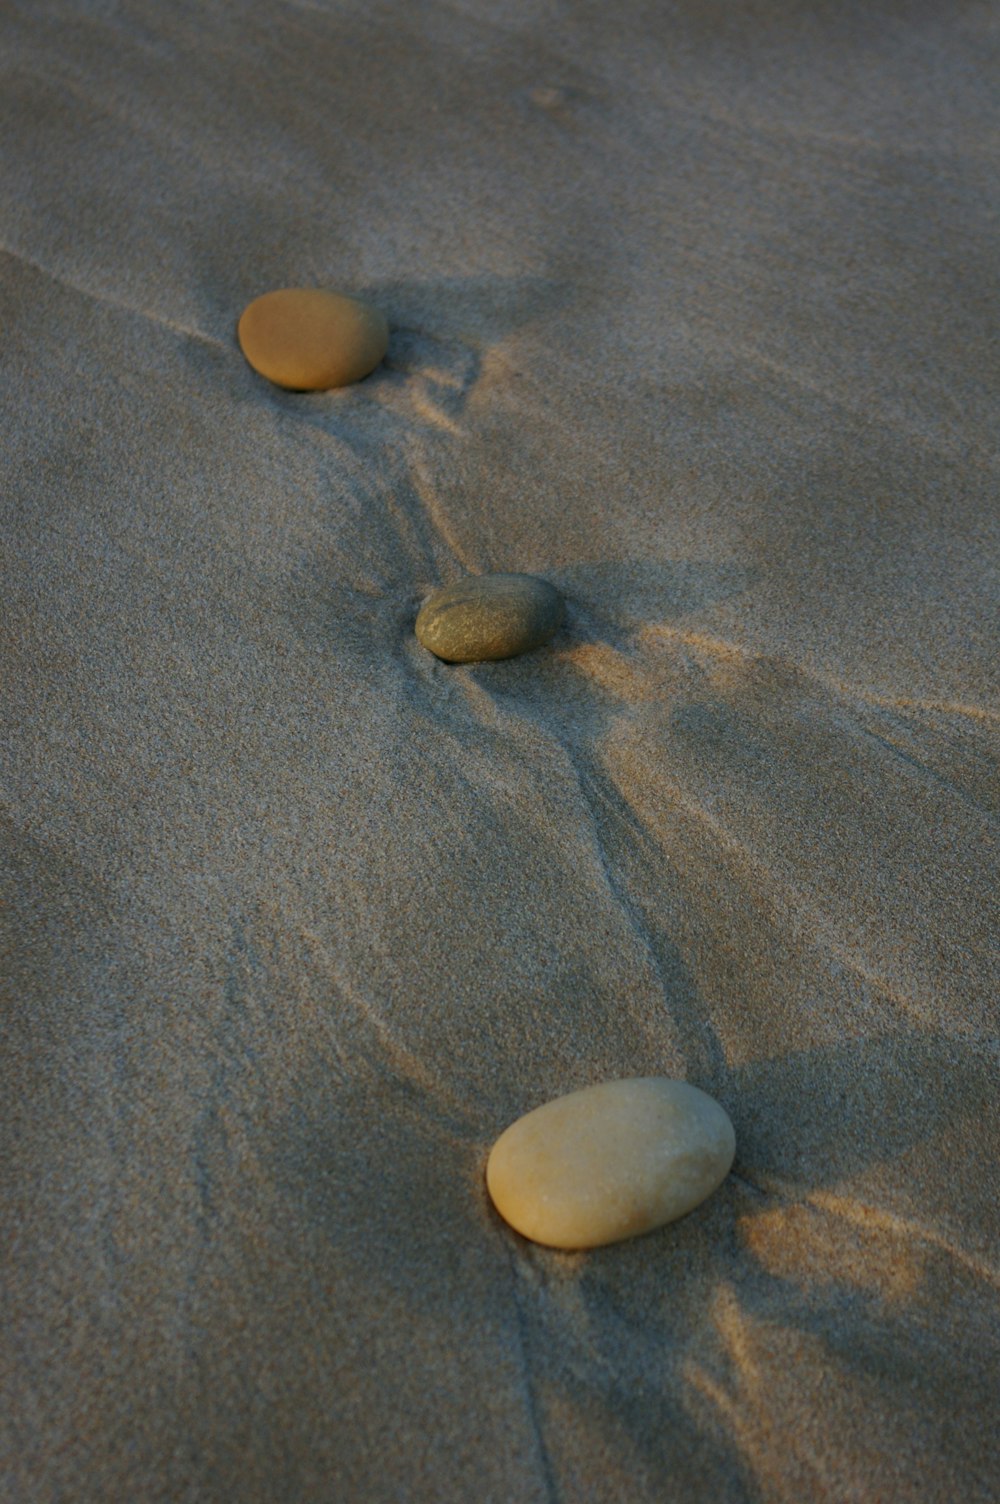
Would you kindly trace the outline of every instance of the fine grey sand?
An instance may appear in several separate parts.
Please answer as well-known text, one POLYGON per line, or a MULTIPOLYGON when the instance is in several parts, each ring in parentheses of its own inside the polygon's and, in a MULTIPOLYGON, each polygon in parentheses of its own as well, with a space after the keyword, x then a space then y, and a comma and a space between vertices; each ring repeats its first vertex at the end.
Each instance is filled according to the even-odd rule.
POLYGON ((1000 1227, 998 1223, 998 436, 996 10, 982 3, 470 0, 208 0, 38 0, 0 10, 0 377, 2 918, 0 1496, 17 1504, 639 1501, 988 1500, 1000 1468, 1000 1227), (488 1147, 514 1118, 554 1096, 614 1076, 683 1077, 716 1097, 736 1125, 735 1173, 691 1216, 648 1237, 573 1256, 525 1244, 492 1211, 483 1178, 488 1147), (323 285, 372 300, 393 328, 386 362, 359 386, 302 396, 267 386, 240 355, 235 320, 262 290, 323 285), (489 570, 540 574, 567 596, 567 622, 548 647, 509 662, 450 668, 420 649, 411 631, 418 604, 434 587, 489 570))

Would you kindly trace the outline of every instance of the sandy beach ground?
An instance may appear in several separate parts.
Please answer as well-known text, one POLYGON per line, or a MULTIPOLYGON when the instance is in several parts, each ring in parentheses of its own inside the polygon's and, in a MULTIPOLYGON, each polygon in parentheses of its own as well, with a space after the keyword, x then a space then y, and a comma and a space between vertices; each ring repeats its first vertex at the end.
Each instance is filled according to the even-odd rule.
POLYGON ((723 0, 346 0, 37 0, 0 7, 0 774, 2 1377, 0 1493, 14 1504, 264 1504, 987 1501, 1000 1476, 1000 1248, 997 1061, 1000 762, 997 404, 998 11, 989 4, 723 0), (487 1149, 509 1121, 552 1096, 612 1076, 683 1076, 722 1102, 738 1132, 735 1172, 704 1207, 658 1234, 589 1254, 557 1254, 521 1241, 492 1212, 482 1178, 487 1149), (234 324, 251 297, 283 285, 325 285, 373 299, 393 326, 387 362, 358 387, 301 397, 268 386, 240 357, 234 324), (537 572, 566 592, 567 622, 549 648, 507 663, 447 668, 413 640, 415 609, 433 586, 490 569, 537 572))

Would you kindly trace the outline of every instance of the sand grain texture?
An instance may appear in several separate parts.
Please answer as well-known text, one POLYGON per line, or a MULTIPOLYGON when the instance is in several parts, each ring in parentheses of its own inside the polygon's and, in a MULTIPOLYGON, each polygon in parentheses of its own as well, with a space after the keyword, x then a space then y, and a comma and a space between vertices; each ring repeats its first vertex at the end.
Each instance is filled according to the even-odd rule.
POLYGON ((575 5, 254 0, 240 6, 38 0, 0 13, 1 695, 3 1397, 0 1401, 0 1495, 17 1503, 459 1501, 987 1500, 997 1477, 1000 1305, 997 1175, 998 615, 995 12, 977 3, 575 5), (735 1171, 703 1207, 661 1233, 584 1256, 528 1247, 492 1213, 482 1175, 489 1144, 528 1107, 597 1080, 642 1074, 690 1079, 724 1104, 737 1130, 735 1171), (239 354, 234 321, 262 287, 331 286, 373 301, 393 329, 385 363, 356 388, 298 396, 266 386, 239 354), (434 587, 489 570, 541 574, 566 595, 567 625, 546 651, 506 662, 448 669, 412 638, 415 609, 434 587))

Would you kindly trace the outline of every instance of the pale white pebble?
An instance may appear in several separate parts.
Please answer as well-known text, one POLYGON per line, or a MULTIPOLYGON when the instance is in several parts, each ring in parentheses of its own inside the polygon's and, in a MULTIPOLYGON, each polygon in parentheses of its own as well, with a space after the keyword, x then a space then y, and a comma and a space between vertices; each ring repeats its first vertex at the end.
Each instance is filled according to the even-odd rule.
POLYGON ((735 1132, 727 1114, 711 1096, 685 1082, 663 1078, 633 1078, 602 1083, 552 1100, 521 1117, 500 1136, 490 1153, 486 1174, 488 1189, 499 1214, 525 1238, 559 1249, 590 1249, 650 1231, 685 1215, 709 1196, 727 1176, 735 1154, 735 1132))

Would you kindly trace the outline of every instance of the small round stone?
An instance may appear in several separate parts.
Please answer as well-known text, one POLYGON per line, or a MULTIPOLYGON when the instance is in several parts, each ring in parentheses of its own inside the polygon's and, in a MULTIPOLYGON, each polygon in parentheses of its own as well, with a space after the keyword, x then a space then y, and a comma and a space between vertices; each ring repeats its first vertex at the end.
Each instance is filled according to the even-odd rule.
POLYGON ((260 296, 247 306, 239 321, 237 333, 241 349, 250 366, 273 383, 291 390, 324 390, 360 381, 378 365, 387 350, 389 331, 385 316, 370 303, 322 289, 280 289, 260 296))
POLYGON ((542 579, 527 574, 501 573, 469 577, 433 593, 422 605, 414 628, 421 644, 445 662, 462 663, 503 659, 524 653, 547 642, 560 627, 564 614, 564 598, 554 586, 542 579))
POLYGON ((567 1250, 593 1248, 651 1231, 686 1214, 712 1193, 727 1176, 735 1154, 735 1133, 727 1114, 711 1096, 684 1082, 661 1078, 637 1078, 605 1082, 556 1099, 522 1116, 499 1137, 490 1154, 486 1172, 488 1190, 500 1215, 523 1236, 544 1245, 567 1250))

